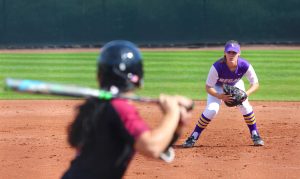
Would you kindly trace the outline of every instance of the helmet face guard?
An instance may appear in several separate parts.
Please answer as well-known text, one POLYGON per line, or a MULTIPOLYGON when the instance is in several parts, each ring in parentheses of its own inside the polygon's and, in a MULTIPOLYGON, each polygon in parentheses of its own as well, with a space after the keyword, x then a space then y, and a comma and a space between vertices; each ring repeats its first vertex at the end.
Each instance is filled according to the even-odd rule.
POLYGON ((98 68, 98 75, 100 86, 101 88, 107 90, 112 91, 118 90, 115 92, 125 92, 136 88, 142 86, 143 82, 143 69, 142 58, 139 49, 132 43, 128 41, 116 40, 117 41, 112 41, 103 46, 100 57, 97 64, 98 68))

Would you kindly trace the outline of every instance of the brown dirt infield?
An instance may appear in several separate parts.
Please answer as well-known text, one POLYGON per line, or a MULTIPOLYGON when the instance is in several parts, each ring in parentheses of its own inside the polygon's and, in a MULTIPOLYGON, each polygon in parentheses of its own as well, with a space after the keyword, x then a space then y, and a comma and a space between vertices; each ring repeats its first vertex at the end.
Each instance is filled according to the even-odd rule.
MULTIPOLYGON (((298 115, 300 108, 300 102, 251 102, 255 109, 259 130, 265 142, 265 147, 253 147, 250 139, 248 130, 239 113, 235 108, 228 108, 223 105, 218 115, 207 128, 194 148, 184 149, 179 146, 193 129, 194 125, 205 106, 205 102, 196 100, 196 105, 193 115, 193 119, 186 129, 184 134, 175 145, 176 158, 173 163, 167 164, 160 161, 147 158, 137 154, 131 163, 125 175, 125 179, 138 178, 261 178, 300 178, 300 119, 298 115)), ((73 150, 68 145, 66 141, 66 128, 73 118, 75 113, 74 107, 83 102, 79 100, 0 100, 0 178, 13 179, 17 178, 30 179, 34 178, 49 179, 59 178, 67 167, 74 154, 73 150)), ((160 112, 158 107, 150 104, 136 104, 142 116, 148 121, 149 125, 154 126, 159 122, 160 112)))

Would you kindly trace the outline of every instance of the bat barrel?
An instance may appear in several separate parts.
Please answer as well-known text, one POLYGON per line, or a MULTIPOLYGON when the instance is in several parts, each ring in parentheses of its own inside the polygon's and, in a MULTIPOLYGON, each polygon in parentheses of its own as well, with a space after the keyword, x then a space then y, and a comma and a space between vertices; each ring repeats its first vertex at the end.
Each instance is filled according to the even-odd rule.
MULTIPOLYGON (((113 98, 121 98, 135 101, 151 103, 159 104, 159 99, 141 97, 139 96, 126 96, 121 94, 117 94, 115 95, 108 91, 100 90, 91 88, 83 87, 72 85, 68 85, 53 83, 51 83, 35 80, 22 79, 6 78, 5 83, 6 83, 6 87, 10 89, 22 92, 34 93, 39 94, 44 94, 64 96, 75 97, 94 97, 105 100, 110 100, 113 98)), ((190 105, 192 106, 187 107, 187 110, 192 110, 194 106, 194 104, 190 105)))
POLYGON ((6 82, 6 87, 10 89, 22 92, 36 93, 41 94, 59 95, 63 96, 78 97, 89 97, 93 96, 94 97, 98 97, 100 92, 99 90, 95 89, 81 87, 70 85, 64 85, 60 84, 50 83, 34 80, 24 80, 9 78, 7 78, 5 82, 6 82))

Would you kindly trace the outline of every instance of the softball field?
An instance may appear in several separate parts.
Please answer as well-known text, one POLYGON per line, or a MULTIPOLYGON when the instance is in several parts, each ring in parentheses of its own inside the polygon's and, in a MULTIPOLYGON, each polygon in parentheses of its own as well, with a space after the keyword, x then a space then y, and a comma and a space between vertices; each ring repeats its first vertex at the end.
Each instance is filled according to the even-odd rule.
MULTIPOLYGON (((247 127, 237 109, 227 107, 223 105, 218 115, 206 129, 194 148, 188 149, 181 148, 182 143, 193 129, 198 117, 205 106, 205 101, 197 101, 193 115, 193 120, 187 127, 184 134, 175 145, 176 158, 173 163, 167 164, 160 161, 147 158, 137 154, 131 163, 125 175, 125 179, 142 178, 239 178, 300 178, 300 138, 299 134, 300 122, 298 114, 300 107, 300 102, 251 102, 254 107, 260 132, 265 142, 265 147, 254 147, 251 142, 247 127)), ((66 128, 75 115, 75 107, 80 104, 82 100, 0 100, 0 151, 1 155, 0 178, 6 178, 10 179, 17 178, 30 179, 35 178, 48 179, 59 178, 68 166, 74 155, 74 151, 68 145, 66 141, 66 128)), ((159 119, 160 111, 156 105, 136 103, 142 116, 148 121, 150 126, 156 125, 159 119)))

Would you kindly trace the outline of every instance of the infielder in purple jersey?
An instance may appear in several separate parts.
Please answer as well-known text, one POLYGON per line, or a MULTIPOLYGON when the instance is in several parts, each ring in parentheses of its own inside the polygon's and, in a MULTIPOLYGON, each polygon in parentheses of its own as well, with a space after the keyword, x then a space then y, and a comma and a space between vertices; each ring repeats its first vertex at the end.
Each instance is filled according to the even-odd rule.
MULTIPOLYGON (((70 125, 68 133, 68 138, 70 145, 76 149, 76 154, 69 167, 62 177, 64 179, 117 179, 122 178, 128 166, 136 151, 153 158, 159 158, 166 151, 182 130, 185 122, 190 118, 191 114, 185 106, 190 106, 193 101, 181 96, 160 95, 159 104, 163 113, 162 118, 157 126, 151 129, 139 114, 138 111, 132 102, 126 99, 101 100, 96 98, 87 99, 78 109, 78 113, 75 119, 70 125)), ((143 67, 142 58, 138 48, 132 42, 121 40, 108 42, 102 49, 101 55, 97 62, 97 77, 101 89, 128 96, 134 95, 135 90, 143 85, 143 67)))
MULTIPOLYGON (((249 96, 258 89, 259 85, 257 76, 251 64, 246 60, 240 57, 241 53, 240 46, 238 42, 233 40, 229 40, 225 45, 224 53, 224 57, 215 62, 210 69, 206 82, 206 90, 208 94, 207 99, 207 105, 204 111, 201 115, 196 125, 194 130, 188 139, 184 142, 183 147, 188 148, 193 147, 196 142, 203 131, 212 120, 217 114, 219 110, 222 101, 230 102, 231 98, 229 95, 224 95, 222 85, 225 83, 230 85, 235 86, 245 91, 248 96, 249 96), (244 83, 242 79, 243 75, 247 78, 250 83, 250 87, 246 92, 245 88, 244 83)), ((237 106, 243 116, 244 120, 248 127, 250 132, 251 138, 255 146, 263 146, 264 143, 260 136, 257 128, 255 114, 252 107, 247 98, 241 105, 237 106)))

